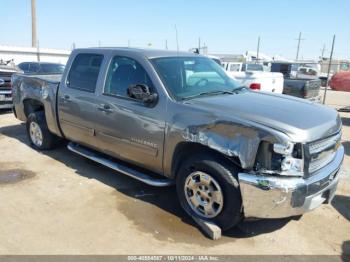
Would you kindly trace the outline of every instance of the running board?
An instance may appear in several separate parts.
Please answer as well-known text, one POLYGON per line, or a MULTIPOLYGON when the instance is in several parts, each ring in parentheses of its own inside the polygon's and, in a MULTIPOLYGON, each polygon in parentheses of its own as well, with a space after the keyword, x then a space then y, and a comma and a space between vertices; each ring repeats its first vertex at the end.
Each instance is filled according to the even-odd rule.
POLYGON ((110 168, 116 171, 124 174, 140 181, 144 183, 152 186, 161 187, 169 186, 173 184, 173 181, 169 179, 163 179, 161 178, 157 179, 138 171, 124 165, 111 160, 104 157, 100 155, 96 152, 87 148, 74 143, 70 142, 67 147, 71 151, 89 159, 110 168))

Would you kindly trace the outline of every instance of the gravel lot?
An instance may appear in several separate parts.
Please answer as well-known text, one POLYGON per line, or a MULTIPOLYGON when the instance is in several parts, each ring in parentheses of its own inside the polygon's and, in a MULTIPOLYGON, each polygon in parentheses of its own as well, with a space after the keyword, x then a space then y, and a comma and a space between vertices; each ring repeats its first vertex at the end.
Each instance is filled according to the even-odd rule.
MULTIPOLYGON (((0 218, 0 254, 192 254, 350 254, 350 113, 341 113, 343 124, 343 143, 346 148, 346 155, 337 194, 331 205, 324 205, 313 212, 306 214, 299 220, 287 219, 244 222, 217 241, 208 240, 185 215, 181 209, 177 200, 174 187, 166 188, 152 188, 71 153, 63 146, 55 150, 41 153, 31 148, 26 137, 25 125, 17 120, 11 112, 0 112, 0 218)), ((328 91, 327 103, 335 107, 350 105, 350 93, 328 91)))

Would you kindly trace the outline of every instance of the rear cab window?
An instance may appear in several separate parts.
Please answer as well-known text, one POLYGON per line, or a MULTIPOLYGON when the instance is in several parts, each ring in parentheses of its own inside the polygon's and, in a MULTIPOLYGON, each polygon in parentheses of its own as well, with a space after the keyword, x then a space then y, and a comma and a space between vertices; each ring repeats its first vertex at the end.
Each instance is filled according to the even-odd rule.
POLYGON ((103 55, 97 54, 88 53, 86 54, 79 54, 75 57, 69 72, 66 83, 68 88, 77 89, 79 90, 93 93, 96 89, 97 80, 99 75, 103 59, 103 55))

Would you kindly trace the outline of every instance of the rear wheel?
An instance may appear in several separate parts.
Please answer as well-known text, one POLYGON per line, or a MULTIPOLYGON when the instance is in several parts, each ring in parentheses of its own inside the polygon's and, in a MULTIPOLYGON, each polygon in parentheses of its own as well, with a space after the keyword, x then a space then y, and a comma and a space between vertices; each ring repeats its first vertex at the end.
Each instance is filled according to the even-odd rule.
POLYGON ((183 208, 190 216, 194 216, 204 220, 210 221, 218 225, 222 230, 226 230, 234 226, 240 222, 242 217, 242 204, 238 181, 237 179, 238 169, 229 161, 213 154, 201 154, 192 157, 186 161, 181 167, 177 175, 177 191, 180 202, 183 208))
POLYGON ((26 124, 28 137, 30 141, 32 146, 36 149, 41 150, 46 150, 54 148, 57 144, 59 140, 59 138, 50 132, 47 126, 47 125, 44 112, 33 112, 35 113, 30 113, 28 117, 27 118, 27 122, 26 124))

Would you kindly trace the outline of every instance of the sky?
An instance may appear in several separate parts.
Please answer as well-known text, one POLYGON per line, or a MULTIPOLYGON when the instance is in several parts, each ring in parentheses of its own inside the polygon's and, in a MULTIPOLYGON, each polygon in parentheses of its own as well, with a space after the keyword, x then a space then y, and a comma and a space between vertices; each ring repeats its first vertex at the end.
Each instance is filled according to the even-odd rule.
MULTIPOLYGON (((316 59, 321 55, 324 44, 326 49, 325 56, 329 56, 333 35, 336 34, 334 57, 350 59, 350 0, 215 0, 122 0, 37 0, 37 28, 40 47, 64 49, 71 49, 73 44, 77 47, 112 46, 150 47, 164 49, 167 41, 169 49, 177 50, 175 24, 178 32, 179 49, 186 51, 190 48, 198 46, 199 37, 208 47, 209 53, 222 53, 243 54, 248 50, 255 51, 257 47, 257 38, 261 37, 260 52, 270 55, 281 55, 292 60, 296 55, 298 34, 302 32, 299 58, 306 59, 316 59)), ((0 45, 31 46, 31 0, 0 0, 0 45)))

